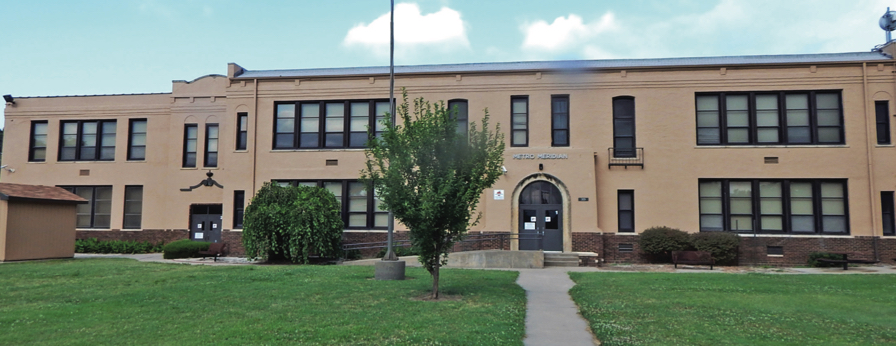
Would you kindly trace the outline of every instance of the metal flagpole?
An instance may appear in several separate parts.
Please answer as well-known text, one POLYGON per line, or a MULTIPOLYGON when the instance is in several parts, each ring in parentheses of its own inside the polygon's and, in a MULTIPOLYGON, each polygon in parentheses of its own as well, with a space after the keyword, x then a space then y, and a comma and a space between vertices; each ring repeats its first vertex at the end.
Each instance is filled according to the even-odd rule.
MULTIPOLYGON (((395 125, 396 118, 395 115, 394 92, 394 0, 390 0, 391 5, 390 14, 390 82, 389 91, 390 113, 391 121, 393 128, 395 125)), ((395 261, 398 259, 393 250, 394 217, 391 209, 388 214, 387 241, 387 250, 386 255, 383 260, 395 261)))

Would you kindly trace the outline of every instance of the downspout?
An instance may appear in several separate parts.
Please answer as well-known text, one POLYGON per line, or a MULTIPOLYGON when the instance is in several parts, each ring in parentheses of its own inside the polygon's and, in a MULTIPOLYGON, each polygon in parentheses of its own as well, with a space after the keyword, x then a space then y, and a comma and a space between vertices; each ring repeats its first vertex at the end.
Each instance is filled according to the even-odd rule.
POLYGON ((863 86, 863 105, 865 121, 866 149, 867 168, 869 192, 869 211, 871 218, 871 233, 873 245, 873 253, 875 261, 880 261, 877 245, 877 237, 875 233, 877 219, 875 209, 874 177, 872 149, 873 147, 870 128, 869 127, 871 124, 869 120, 869 110, 868 103, 874 101, 869 99, 868 81, 867 74, 867 62, 863 62, 862 68, 863 86))
POLYGON ((258 80, 257 78, 253 80, 254 94, 254 115, 253 128, 254 132, 253 137, 253 154, 252 161, 253 159, 252 170, 252 196, 253 198, 256 191, 257 191, 256 186, 257 159, 258 153, 257 144, 258 132, 257 128, 258 124, 258 80))

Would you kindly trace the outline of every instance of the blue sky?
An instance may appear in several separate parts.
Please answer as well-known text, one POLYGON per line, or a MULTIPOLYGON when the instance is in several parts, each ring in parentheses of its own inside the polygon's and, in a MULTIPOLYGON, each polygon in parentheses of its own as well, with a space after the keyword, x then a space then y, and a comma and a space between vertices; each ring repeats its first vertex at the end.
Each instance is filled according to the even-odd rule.
MULTIPOLYGON (((0 0, 0 95, 29 96, 170 92, 172 80, 190 80, 206 74, 225 74, 227 62, 235 62, 248 69, 274 69, 388 65, 388 0, 270 1, 190 0, 52 1, 0 0)), ((896 0, 682 0, 574 1, 396 0, 396 65, 536 60, 642 58, 700 56, 782 54, 865 51, 884 41, 884 33, 876 23, 889 5, 896 9, 896 0)))

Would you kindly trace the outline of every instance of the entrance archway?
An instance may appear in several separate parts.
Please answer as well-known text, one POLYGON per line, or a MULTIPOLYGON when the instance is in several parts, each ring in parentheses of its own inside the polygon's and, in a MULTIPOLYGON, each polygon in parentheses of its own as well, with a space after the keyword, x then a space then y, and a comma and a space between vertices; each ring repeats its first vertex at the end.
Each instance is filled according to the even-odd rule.
POLYGON ((571 251, 572 244, 571 237, 569 207, 569 194, 562 182, 549 174, 537 173, 531 175, 519 182, 513 194, 512 227, 511 231, 519 235, 519 239, 511 243, 511 249, 520 250, 571 251))

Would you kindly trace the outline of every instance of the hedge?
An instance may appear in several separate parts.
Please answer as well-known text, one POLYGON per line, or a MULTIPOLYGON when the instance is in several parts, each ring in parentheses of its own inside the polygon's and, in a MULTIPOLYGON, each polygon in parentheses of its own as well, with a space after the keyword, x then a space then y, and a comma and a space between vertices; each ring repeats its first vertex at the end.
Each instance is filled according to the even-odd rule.
POLYGON ((157 244, 153 244, 147 241, 133 241, 113 240, 101 241, 95 238, 87 239, 76 239, 75 244, 75 253, 99 253, 130 254, 153 253, 162 252, 163 242, 157 244))
POLYGON ((198 242, 187 239, 183 239, 168 244, 163 247, 164 252, 163 257, 165 259, 188 258, 196 258, 202 256, 197 252, 208 250, 210 243, 208 242, 198 242))

